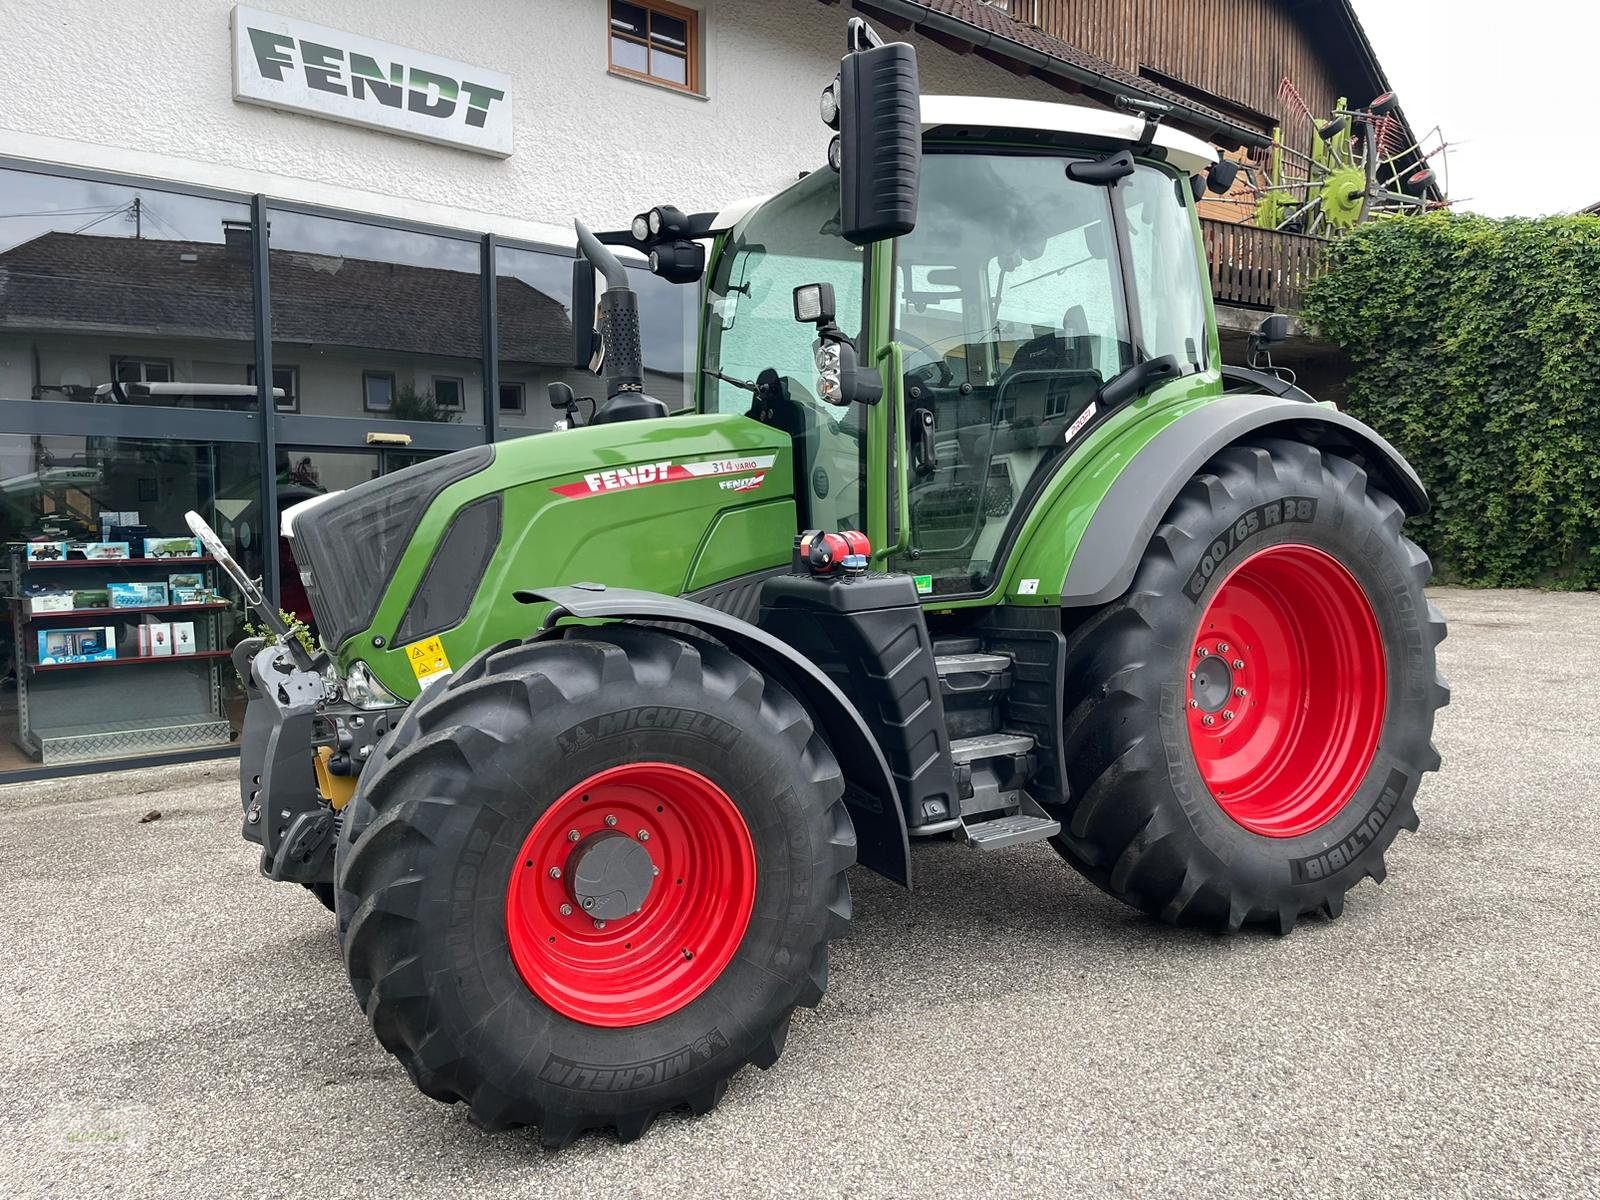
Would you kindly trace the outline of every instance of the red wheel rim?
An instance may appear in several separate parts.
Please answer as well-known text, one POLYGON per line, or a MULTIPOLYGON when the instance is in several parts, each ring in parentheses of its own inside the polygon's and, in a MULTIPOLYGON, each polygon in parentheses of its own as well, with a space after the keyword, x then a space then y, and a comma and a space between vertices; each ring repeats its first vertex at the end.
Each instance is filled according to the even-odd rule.
POLYGON ((517 969, 530 989, 558 1012, 586 1024, 615 1027, 639 1025, 665 1017, 690 1003, 709 987, 731 960, 751 920, 757 871, 749 827, 727 794, 699 772, 662 762, 615 766, 588 778, 559 797, 538 820, 524 842, 508 887, 506 912, 509 947, 517 969), (579 890, 594 872, 592 854, 603 844, 606 856, 628 858, 635 885, 649 888, 636 911, 600 921, 584 909, 579 890), (648 873, 648 883, 638 884, 640 870, 648 873))
POLYGON ((1356 792, 1376 753, 1386 705, 1386 663, 1376 615, 1360 584, 1338 560, 1321 550, 1302 544, 1280 544, 1252 553, 1228 573, 1201 617, 1188 667, 1187 718, 1191 748, 1201 776, 1220 808, 1240 826, 1266 837, 1289 838, 1309 833, 1332 820, 1356 792))

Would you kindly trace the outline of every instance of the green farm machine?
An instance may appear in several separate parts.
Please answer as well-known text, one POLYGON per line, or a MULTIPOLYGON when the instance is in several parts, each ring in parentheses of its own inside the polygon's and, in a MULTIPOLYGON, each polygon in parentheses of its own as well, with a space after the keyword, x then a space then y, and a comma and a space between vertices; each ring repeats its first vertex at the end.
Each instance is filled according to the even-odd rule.
MULTIPOLYGON (((916 842, 943 835, 984 854, 1043 841, 1102 889, 1162 921, 1224 929, 1333 918, 1414 815, 1436 710, 1449 696, 1434 668, 1445 624, 1423 594, 1430 563, 1401 529, 1428 501, 1414 470, 1373 430, 1303 395, 1225 391, 1194 204, 1230 180, 1209 146, 1163 123, 1160 105, 1133 99, 1120 111, 1010 100, 920 96, 913 50, 851 21, 848 51, 820 106, 837 133, 826 164, 773 197, 714 214, 652 207, 623 231, 579 234, 575 361, 599 363, 607 388, 587 414, 564 384, 550 389, 572 428, 461 451, 288 509, 283 524, 315 616, 316 654, 288 635, 244 642, 234 654, 251 696, 241 742, 243 829, 269 878, 304 884, 335 910, 349 978, 378 1038, 429 1097, 466 1103, 482 1127, 537 1126, 552 1147, 594 1128, 636 1138, 662 1110, 709 1111, 742 1065, 773 1066, 794 1008, 823 997, 830 941, 847 932, 853 864, 911 887, 916 842), (613 246, 703 294, 694 402, 678 412, 644 392, 636 300, 613 246)), ((275 608, 197 516, 192 525, 272 630, 287 635, 275 608)))

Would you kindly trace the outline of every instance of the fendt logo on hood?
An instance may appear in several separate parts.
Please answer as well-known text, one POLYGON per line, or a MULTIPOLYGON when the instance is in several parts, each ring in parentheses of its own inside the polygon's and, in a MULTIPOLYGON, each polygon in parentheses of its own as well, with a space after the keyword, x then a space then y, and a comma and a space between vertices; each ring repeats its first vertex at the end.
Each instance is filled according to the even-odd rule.
POLYGON ((244 101, 370 127, 504 157, 512 153, 510 79, 500 73, 353 34, 240 6, 233 11, 234 98, 244 101))
POLYGON ((612 468, 586 473, 581 481, 554 486, 549 490, 564 497, 581 498, 645 486, 721 476, 734 476, 717 482, 723 490, 744 492, 759 488, 764 481, 766 471, 776 462, 776 455, 764 455, 710 459, 678 464, 670 460, 612 468))

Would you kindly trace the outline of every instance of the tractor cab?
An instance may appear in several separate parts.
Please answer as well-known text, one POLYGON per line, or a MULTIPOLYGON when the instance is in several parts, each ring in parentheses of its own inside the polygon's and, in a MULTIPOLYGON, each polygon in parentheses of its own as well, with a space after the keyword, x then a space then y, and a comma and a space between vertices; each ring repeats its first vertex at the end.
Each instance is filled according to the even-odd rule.
POLYGON ((1067 455, 1119 406, 1162 389, 1163 397, 1219 390, 1217 348, 1189 182, 1215 160, 1208 146, 1166 128, 1142 148, 1143 118, 1059 104, 934 96, 921 99, 922 166, 915 228, 893 239, 858 247, 841 234, 841 174, 820 169, 758 206, 720 215, 712 227, 719 235, 706 281, 701 368, 702 411, 743 412, 792 436, 800 525, 866 529, 883 552, 879 561, 918 576, 932 596, 977 596, 992 591, 1029 503, 1067 455), (832 290, 832 326, 883 384, 866 402, 827 388, 816 354, 827 342, 792 307, 796 290, 817 282, 832 290))

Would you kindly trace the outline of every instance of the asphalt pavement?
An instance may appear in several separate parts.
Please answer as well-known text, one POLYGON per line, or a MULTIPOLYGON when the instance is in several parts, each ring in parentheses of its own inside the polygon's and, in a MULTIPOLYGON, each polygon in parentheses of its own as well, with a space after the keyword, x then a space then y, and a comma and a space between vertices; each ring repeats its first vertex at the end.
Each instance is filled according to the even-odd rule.
POLYGON ((980 855, 952 842, 920 847, 913 895, 856 871, 854 930, 835 950, 830 990, 818 1010, 800 1013, 775 1070, 744 1070, 711 1116, 668 1115, 635 1144, 595 1134, 552 1156, 527 1131, 484 1135, 462 1111, 425 1099, 373 1040, 344 978, 330 915, 307 892, 257 877, 253 852, 240 841, 231 761, 0 788, 0 1196, 314 1197, 931 1196, 1528 1196, 1600 1196, 1600 784, 1600 596, 1443 590, 1435 594, 1452 627, 1440 655, 1455 692, 1436 733, 1446 766, 1420 792, 1421 831, 1392 850, 1388 883, 1358 887, 1339 921, 1308 920, 1286 939, 1262 932, 1222 937, 1154 925, 1094 890, 1044 846, 980 855))

